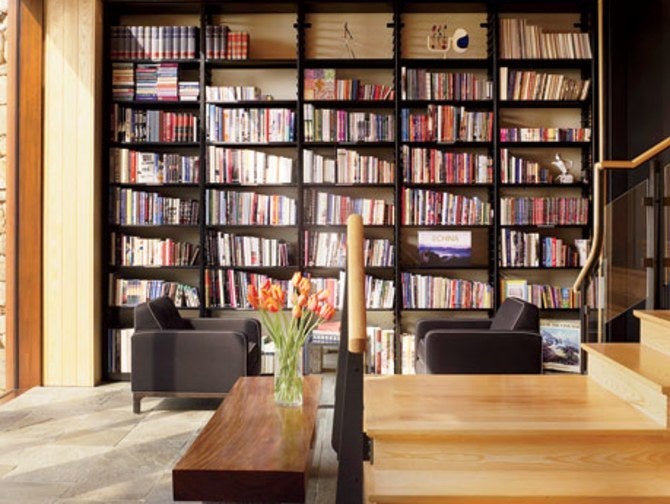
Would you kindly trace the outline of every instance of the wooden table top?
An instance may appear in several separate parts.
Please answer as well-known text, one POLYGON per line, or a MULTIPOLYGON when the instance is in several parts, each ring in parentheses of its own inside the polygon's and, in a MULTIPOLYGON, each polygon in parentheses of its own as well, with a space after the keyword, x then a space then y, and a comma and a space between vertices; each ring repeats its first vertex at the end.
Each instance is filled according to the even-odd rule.
POLYGON ((452 435, 457 433, 494 434, 563 432, 567 431, 610 432, 614 430, 663 430, 662 426, 584 375, 395 375, 378 377, 366 377, 364 387, 365 400, 364 427, 368 436, 393 435, 452 435))
POLYGON ((173 492, 176 500, 275 500, 285 502, 297 502, 304 498, 305 484, 311 456, 310 448, 314 433, 322 377, 310 375, 304 377, 303 403, 302 407, 280 407, 275 404, 273 393, 273 377, 243 377, 238 379, 231 391, 173 470, 173 492))

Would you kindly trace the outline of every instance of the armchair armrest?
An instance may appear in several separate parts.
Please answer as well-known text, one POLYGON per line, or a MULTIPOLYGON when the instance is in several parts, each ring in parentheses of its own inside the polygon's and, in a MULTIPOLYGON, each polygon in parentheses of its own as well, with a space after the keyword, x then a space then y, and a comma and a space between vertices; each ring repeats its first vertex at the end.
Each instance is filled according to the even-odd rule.
POLYGON ((425 337, 425 353, 423 357, 427 373, 471 373, 494 374, 503 373, 524 374, 542 373, 542 338, 537 332, 523 331, 506 331, 467 329, 458 330, 430 330, 425 337))
POLYGON ((417 340, 425 337, 428 332, 434 330, 441 330, 478 329, 483 330, 487 329, 491 326, 492 320, 490 319, 450 319, 442 318, 440 319, 423 319, 418 321, 416 327, 416 334, 417 340))
POLYGON ((131 339, 132 357, 131 391, 200 392, 228 392, 238 377, 247 374, 248 337, 243 333, 234 331, 182 330, 135 331, 131 339))
POLYGON ((261 343, 261 324, 257 319, 251 318, 230 319, 222 318, 193 318, 189 320, 195 330, 220 331, 232 331, 241 333, 246 335, 250 343, 256 343, 260 349, 261 343))

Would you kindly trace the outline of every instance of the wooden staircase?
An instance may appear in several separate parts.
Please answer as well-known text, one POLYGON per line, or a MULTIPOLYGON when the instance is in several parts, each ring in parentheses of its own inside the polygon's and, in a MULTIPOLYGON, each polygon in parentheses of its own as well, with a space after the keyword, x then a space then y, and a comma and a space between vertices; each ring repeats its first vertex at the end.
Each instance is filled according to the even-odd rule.
POLYGON ((423 377, 397 382, 394 399, 382 390, 385 382, 366 381, 366 429, 373 442, 373 459, 365 468, 366 503, 450 504, 645 503, 670 503, 670 430, 668 426, 668 397, 670 390, 670 311, 638 311, 634 314, 641 319, 641 344, 584 344, 587 355, 587 375, 544 375, 517 380, 520 376, 497 376, 498 386, 482 377, 444 376, 435 377, 433 392, 415 401, 411 398, 424 386, 423 377), (395 401, 404 414, 395 424, 386 404, 395 401), (446 406, 451 413, 438 422, 438 411, 446 406), (443 387, 460 385, 464 388, 455 392, 442 392, 443 387), (368 409, 377 410, 380 418, 376 420, 368 409), (406 426, 413 423, 421 430, 412 431, 406 426), (435 403, 427 407, 421 407, 421 401, 435 403), (373 423, 381 428, 376 430, 369 428, 373 423), (415 415, 410 408, 420 408, 415 415))
POLYGON ((641 327, 641 343, 618 343, 584 344, 583 348, 587 354, 587 371, 589 376, 601 385, 640 410, 667 428, 668 424, 668 397, 670 393, 670 311, 635 311, 634 315, 640 319, 641 327))

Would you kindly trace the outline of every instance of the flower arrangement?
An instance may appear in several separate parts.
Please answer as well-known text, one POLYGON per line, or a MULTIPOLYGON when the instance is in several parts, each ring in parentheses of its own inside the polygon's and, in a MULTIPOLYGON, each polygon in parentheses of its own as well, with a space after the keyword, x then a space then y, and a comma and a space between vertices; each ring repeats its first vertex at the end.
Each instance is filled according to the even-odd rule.
POLYGON ((302 404, 302 379, 300 369, 300 352, 308 334, 319 324, 332 318, 335 312, 334 307, 327 302, 329 294, 325 289, 311 294, 312 285, 309 278, 303 276, 297 271, 290 280, 293 291, 290 298, 292 307, 291 313, 283 310, 287 299, 287 294, 280 285, 274 284, 268 279, 259 290, 253 285, 249 285, 247 299, 253 308, 258 310, 262 322, 275 346, 274 385, 275 400, 278 404, 298 406, 302 404))

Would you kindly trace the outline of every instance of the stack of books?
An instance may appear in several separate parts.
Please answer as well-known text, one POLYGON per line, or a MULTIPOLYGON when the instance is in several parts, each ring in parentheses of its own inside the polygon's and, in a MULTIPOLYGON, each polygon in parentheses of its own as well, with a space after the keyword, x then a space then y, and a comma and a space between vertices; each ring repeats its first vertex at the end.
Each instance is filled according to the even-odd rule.
POLYGON ((157 72, 157 97, 159 101, 177 101, 179 97, 178 94, 178 65, 175 63, 162 63, 158 65, 157 72))
POLYGON ((133 101, 135 94, 134 68, 133 63, 113 63, 112 70, 112 93, 114 101, 133 101))
POLYGON ((195 81, 182 81, 178 83, 179 91, 179 100, 182 101, 194 102, 198 100, 200 87, 199 82, 195 81))

